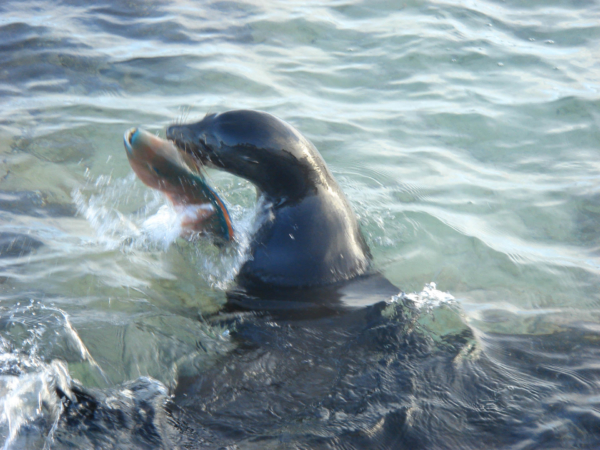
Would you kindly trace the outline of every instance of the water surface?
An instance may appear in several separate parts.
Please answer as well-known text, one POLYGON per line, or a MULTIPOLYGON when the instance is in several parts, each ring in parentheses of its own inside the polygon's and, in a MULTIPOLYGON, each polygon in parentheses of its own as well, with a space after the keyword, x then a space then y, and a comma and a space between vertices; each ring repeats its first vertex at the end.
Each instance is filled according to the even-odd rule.
POLYGON ((600 4, 596 1, 509 2, 431 1, 230 1, 8 1, 0 4, 0 434, 6 448, 215 448, 228 445, 250 448, 597 448, 600 444, 600 294, 600 162, 600 4), (172 122, 198 120, 206 113, 242 108, 265 110, 293 124, 317 146, 352 203, 374 256, 374 266, 398 287, 399 295, 380 307, 349 317, 292 321, 256 316, 215 319, 243 259, 260 207, 248 182, 211 171, 210 180, 229 205, 242 241, 224 252, 205 242, 190 243, 180 239, 167 201, 134 179, 122 146, 123 131, 136 125, 160 134, 172 122))

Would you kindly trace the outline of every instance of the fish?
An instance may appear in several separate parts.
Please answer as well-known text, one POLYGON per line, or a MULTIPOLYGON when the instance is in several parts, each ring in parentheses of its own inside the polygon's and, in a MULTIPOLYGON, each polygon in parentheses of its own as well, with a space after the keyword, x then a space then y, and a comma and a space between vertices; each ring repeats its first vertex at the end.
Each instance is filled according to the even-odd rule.
POLYGON ((144 184, 163 193, 172 202, 182 219, 181 225, 186 236, 198 233, 207 234, 230 243, 234 238, 234 232, 230 215, 224 202, 212 187, 208 185, 201 171, 202 167, 200 163, 194 160, 190 156, 179 151, 173 142, 161 138, 135 126, 124 133, 124 143, 127 156, 132 169, 144 184))

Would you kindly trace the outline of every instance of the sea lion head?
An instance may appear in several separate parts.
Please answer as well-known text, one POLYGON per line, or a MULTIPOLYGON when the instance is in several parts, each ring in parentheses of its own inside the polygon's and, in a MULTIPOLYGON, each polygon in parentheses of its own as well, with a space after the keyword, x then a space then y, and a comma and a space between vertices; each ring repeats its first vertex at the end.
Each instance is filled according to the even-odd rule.
POLYGON ((239 110, 207 115, 197 123, 182 125, 174 125, 168 128, 166 134, 168 139, 174 142, 180 150, 198 159, 200 163, 217 168, 246 179, 253 183, 261 193, 276 204, 300 199, 315 191, 318 187, 332 184, 333 179, 320 155, 312 143, 289 124, 265 112, 245 110, 239 110))

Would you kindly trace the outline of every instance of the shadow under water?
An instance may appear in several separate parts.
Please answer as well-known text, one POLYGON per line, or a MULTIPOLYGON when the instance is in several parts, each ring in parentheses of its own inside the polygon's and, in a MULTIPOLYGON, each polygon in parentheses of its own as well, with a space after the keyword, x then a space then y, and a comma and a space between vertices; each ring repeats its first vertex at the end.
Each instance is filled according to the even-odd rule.
POLYGON ((300 316, 297 309, 260 312, 225 311, 207 320, 227 325, 238 345, 234 351, 220 357, 212 367, 196 375, 181 377, 171 398, 151 379, 140 379, 116 392, 73 390, 78 402, 65 401, 65 409, 53 438, 60 447, 159 448, 342 448, 431 449, 464 448, 594 448, 600 441, 599 401, 589 380, 600 380, 600 366, 588 363, 598 359, 598 330, 576 328, 539 336, 489 334, 475 331, 464 323, 457 305, 448 303, 431 308, 421 308, 403 294, 363 308, 345 308, 300 316))

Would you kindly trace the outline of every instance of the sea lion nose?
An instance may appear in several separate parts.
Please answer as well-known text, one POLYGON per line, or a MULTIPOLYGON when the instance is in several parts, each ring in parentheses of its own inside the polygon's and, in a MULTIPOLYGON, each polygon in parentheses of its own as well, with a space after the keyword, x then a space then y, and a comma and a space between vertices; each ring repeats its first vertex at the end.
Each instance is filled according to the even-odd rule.
POLYGON ((186 126, 172 125, 167 128, 166 132, 166 136, 168 140, 176 141, 180 141, 189 140, 191 134, 186 126))
POLYGON ((174 132, 177 127, 178 126, 169 126, 166 130, 166 135, 167 139, 172 140, 174 139, 174 132))

